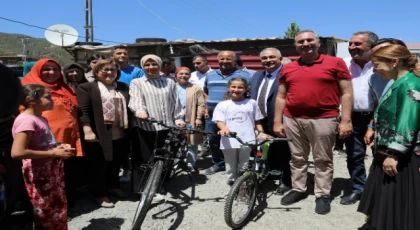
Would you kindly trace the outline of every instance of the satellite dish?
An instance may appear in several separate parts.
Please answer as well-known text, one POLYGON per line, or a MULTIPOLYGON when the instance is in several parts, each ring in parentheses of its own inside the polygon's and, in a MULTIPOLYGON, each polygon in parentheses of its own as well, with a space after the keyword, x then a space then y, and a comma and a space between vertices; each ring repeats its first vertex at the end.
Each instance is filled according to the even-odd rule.
POLYGON ((47 41, 54 45, 59 46, 70 46, 77 42, 79 35, 77 31, 73 28, 67 25, 61 24, 55 24, 57 25, 50 26, 45 32, 45 37, 47 41))

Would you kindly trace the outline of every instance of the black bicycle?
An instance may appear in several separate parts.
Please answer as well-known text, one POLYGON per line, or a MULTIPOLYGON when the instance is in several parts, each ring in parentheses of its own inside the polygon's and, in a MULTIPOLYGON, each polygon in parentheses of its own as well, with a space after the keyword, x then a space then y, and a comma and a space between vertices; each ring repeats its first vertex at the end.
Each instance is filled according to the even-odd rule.
POLYGON ((243 173, 232 186, 226 199, 224 210, 224 218, 227 225, 234 229, 238 229, 244 226, 247 222, 253 210, 258 193, 259 185, 271 175, 276 176, 282 176, 282 171, 269 170, 267 163, 267 156, 268 146, 261 152, 258 151, 258 147, 268 143, 280 141, 293 141, 288 138, 272 138, 263 140, 258 143, 258 141, 254 144, 244 142, 232 131, 229 136, 236 139, 243 146, 251 148, 251 152, 248 164, 242 173, 243 173), (237 205, 244 204, 246 208, 238 212, 238 215, 234 215, 233 211, 235 200, 239 204, 237 205))
POLYGON ((132 223, 132 230, 138 230, 142 225, 147 213, 156 194, 161 188, 165 179, 171 178, 179 168, 187 172, 187 166, 185 161, 187 153, 187 149, 188 145, 187 140, 187 135, 199 132, 206 134, 203 130, 191 128, 183 128, 167 125, 161 121, 158 121, 152 118, 149 118, 145 121, 158 124, 170 130, 162 148, 156 148, 157 138, 155 141, 155 147, 151 157, 147 164, 140 165, 140 168, 143 172, 143 176, 140 183, 142 186, 140 193, 141 197, 132 223))

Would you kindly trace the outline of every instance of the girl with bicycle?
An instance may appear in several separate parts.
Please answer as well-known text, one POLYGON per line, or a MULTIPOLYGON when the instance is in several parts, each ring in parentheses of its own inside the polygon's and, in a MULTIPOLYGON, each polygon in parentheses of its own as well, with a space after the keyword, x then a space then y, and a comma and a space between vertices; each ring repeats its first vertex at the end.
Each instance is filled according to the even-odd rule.
POLYGON ((228 92, 225 97, 225 101, 219 103, 216 107, 213 114, 213 121, 217 123, 217 127, 221 130, 217 133, 222 136, 220 146, 225 157, 227 181, 228 185, 232 185, 238 177, 238 172, 245 164, 248 161, 251 151, 250 147, 241 147, 239 142, 233 138, 229 138, 230 132, 236 132, 238 137, 242 139, 245 142, 256 142, 255 131, 256 129, 258 132, 258 138, 268 136, 263 133, 263 128, 260 121, 263 117, 256 101, 249 98, 249 93, 250 89, 249 84, 244 78, 232 78, 228 83, 228 92))
POLYGON ((67 205, 66 194, 64 190, 64 172, 63 159, 66 159, 74 155, 75 149, 68 144, 62 144, 57 142, 49 126, 47 119, 41 115, 45 111, 53 110, 53 103, 50 91, 43 85, 29 84, 23 86, 24 96, 24 105, 25 109, 15 120, 13 125, 12 132, 14 139, 11 152, 11 156, 16 159, 22 159, 22 171, 26 188, 34 211, 34 229, 40 229, 51 230, 60 229, 67 230, 67 205))

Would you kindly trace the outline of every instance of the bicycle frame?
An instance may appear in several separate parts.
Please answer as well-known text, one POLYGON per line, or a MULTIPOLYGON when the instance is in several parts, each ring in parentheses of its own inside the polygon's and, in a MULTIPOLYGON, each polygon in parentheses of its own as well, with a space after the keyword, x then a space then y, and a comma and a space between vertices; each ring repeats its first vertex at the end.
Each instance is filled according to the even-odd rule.
POLYGON ((252 173, 256 174, 257 178, 264 180, 271 173, 268 171, 266 171, 267 167, 267 162, 263 159, 263 155, 259 156, 257 148, 267 143, 271 143, 275 141, 292 141, 291 139, 287 138, 276 138, 266 139, 258 143, 257 139, 255 144, 247 143, 243 142, 239 137, 237 137, 236 133, 232 132, 233 133, 230 133, 229 137, 234 138, 243 146, 247 146, 247 147, 251 148, 251 151, 247 167, 243 172, 244 172, 244 174, 252 173))
MULTIPOLYGON (((187 135, 196 132, 207 133, 201 130, 197 129, 191 129, 176 127, 169 126, 160 121, 158 121, 152 118, 148 118, 147 121, 152 123, 156 123, 164 127, 169 129, 169 133, 168 133, 164 144, 161 148, 157 148, 157 135, 154 144, 154 149, 152 155, 147 163, 140 166, 140 169, 145 172, 150 171, 153 167, 156 161, 160 160, 164 161, 164 170, 162 178, 166 178, 167 174, 170 170, 173 161, 177 159, 183 159, 186 157, 188 144, 187 141, 187 135), (180 156, 175 155, 181 148, 181 152, 182 151, 180 156)), ((143 185, 144 181, 147 179, 148 173, 144 173, 140 182, 140 185, 143 185)), ((159 188, 163 185, 163 179, 159 186, 159 188)))

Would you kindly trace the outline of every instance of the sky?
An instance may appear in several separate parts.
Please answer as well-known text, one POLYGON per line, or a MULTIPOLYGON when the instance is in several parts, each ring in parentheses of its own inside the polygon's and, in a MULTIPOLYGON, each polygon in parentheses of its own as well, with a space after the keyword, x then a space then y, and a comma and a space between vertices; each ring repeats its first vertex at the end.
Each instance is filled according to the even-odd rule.
MULTIPOLYGON (((136 38, 151 37, 164 38, 170 41, 178 39, 215 40, 230 38, 284 37, 284 33, 293 21, 297 23, 301 29, 313 29, 322 37, 334 36, 349 39, 353 32, 369 30, 377 33, 379 37, 390 37, 402 39, 406 42, 420 42, 420 1, 399 0, 398 5, 385 1, 373 0, 367 1, 355 0, 342 2, 329 0, 319 1, 302 0, 298 1, 263 0, 120 0, 93 0, 93 6, 94 38, 122 43, 134 43, 136 38)), ((85 12, 85 0, 2 0, 0 16, 6 18, 46 28, 55 24, 66 24, 76 29, 80 36, 84 36, 85 12)), ((0 32, 23 34, 33 37, 44 38, 44 30, 6 21, 0 19, 0 32)), ((82 37, 78 41, 85 41, 82 37)))

